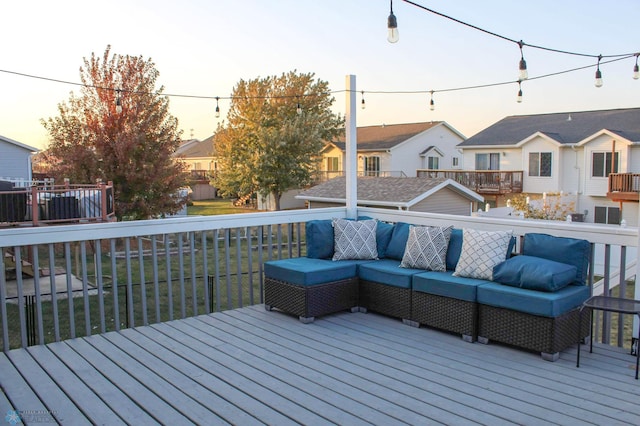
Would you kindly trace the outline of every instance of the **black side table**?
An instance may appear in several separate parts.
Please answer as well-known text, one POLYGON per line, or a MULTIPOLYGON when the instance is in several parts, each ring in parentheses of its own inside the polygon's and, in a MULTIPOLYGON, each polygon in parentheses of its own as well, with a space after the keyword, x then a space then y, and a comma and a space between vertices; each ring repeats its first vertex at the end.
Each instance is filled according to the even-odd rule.
MULTIPOLYGON (((580 321, 579 330, 581 329, 582 319, 582 312, 584 308, 588 308, 592 309, 591 314, 591 325, 593 325, 593 310, 598 310, 626 314, 632 314, 637 315, 640 319, 640 300, 627 299, 601 296, 593 296, 585 301, 580 309, 580 321)), ((638 380, 638 368, 640 364, 640 348, 636 348, 636 368, 635 379, 638 380)), ((590 327, 590 352, 592 352, 593 346, 593 326, 590 327)), ((576 367, 579 368, 580 356, 580 341, 578 341, 578 346, 576 367)), ((639 326, 638 339, 638 343, 640 346, 640 328, 639 326)))

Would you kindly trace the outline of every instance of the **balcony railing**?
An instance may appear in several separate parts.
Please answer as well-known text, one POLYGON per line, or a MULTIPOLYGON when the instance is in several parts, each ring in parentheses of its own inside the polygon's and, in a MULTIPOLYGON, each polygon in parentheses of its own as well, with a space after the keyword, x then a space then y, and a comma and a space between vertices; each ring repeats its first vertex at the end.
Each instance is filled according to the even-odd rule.
POLYGON ((7 190, 0 191, 0 227, 27 225, 36 226, 46 224, 58 224, 78 222, 106 222, 115 220, 113 184, 100 183, 93 185, 55 185, 48 182, 44 183, 27 187, 16 186, 7 190))
MULTIPOLYGON (((263 262, 267 260, 302 256, 306 254, 305 221, 346 217, 346 208, 320 209, 164 219, 127 222, 78 224, 53 227, 16 227, 0 230, 0 350, 45 343, 250 305, 263 303, 263 262)), ((391 222, 403 222, 427 225, 446 225, 487 230, 512 230, 516 236, 537 232, 590 240, 603 268, 596 274, 603 277, 597 293, 607 295, 626 294, 627 278, 635 274, 635 266, 627 260, 627 251, 637 250, 638 228, 606 225, 461 216, 360 208, 357 214, 391 222)), ((609 314, 598 317, 597 338, 606 343, 629 346, 630 341, 625 331, 632 320, 628 315, 616 323, 609 314)), ((596 273, 592 268, 591 283, 596 273)))
POLYGON ((613 173, 609 175, 608 182, 608 188, 607 197, 613 201, 639 201, 640 183, 640 173, 613 173))
POLYGON ((444 178, 451 179, 482 195, 500 195, 514 193, 521 193, 523 188, 523 171, 476 170, 451 170, 429 169, 421 169, 417 171, 417 177, 444 178))
POLYGON ((216 171, 210 170, 190 170, 190 178, 195 181, 209 182, 209 181, 215 172, 216 171))

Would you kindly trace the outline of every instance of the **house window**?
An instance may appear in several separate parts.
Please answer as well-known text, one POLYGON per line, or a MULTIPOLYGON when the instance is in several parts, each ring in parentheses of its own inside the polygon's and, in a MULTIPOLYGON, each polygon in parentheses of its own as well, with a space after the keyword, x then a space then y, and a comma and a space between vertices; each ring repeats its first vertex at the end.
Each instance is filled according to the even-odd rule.
POLYGON ((619 165, 619 153, 615 151, 613 170, 612 169, 612 152, 592 152, 592 177, 608 177, 610 173, 618 173, 619 165))
POLYGON ((458 167, 459 165, 459 157, 453 157, 452 160, 452 167, 458 167))
POLYGON ((499 170, 500 154, 498 153, 481 153, 483 154, 477 153, 475 157, 476 170, 499 170))
POLYGON ((432 156, 428 157, 428 169, 435 170, 437 170, 439 167, 439 157, 430 157, 432 156))
POLYGON ((193 165, 193 170, 200 170, 202 169, 201 164, 200 162, 194 162, 193 165))
POLYGON ((613 224, 617 225, 620 224, 620 209, 617 207, 607 207, 595 206, 594 223, 613 224))
POLYGON ((329 171, 339 171, 339 158, 337 157, 327 157, 326 160, 326 170, 329 171))
POLYGON ((380 171, 380 157, 374 156, 369 157, 364 157, 364 170, 366 176, 378 176, 380 171))
POLYGON ((529 176, 551 177, 551 172, 552 156, 551 152, 530 152, 529 155, 529 176))

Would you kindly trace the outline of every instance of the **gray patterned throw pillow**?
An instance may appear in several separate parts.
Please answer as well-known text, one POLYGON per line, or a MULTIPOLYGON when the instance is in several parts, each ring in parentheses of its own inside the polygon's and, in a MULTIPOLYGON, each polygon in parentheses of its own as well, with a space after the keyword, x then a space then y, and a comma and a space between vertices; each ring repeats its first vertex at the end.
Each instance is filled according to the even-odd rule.
POLYGON ((406 268, 424 269, 435 271, 446 271, 446 256, 450 237, 453 226, 443 227, 415 226, 411 225, 409 229, 409 234, 404 254, 400 266, 406 268))
POLYGON ((481 231, 469 229, 463 229, 463 239, 461 255, 453 275, 463 277, 492 280, 493 276, 493 268, 498 264, 505 261, 506 256, 510 240, 512 235, 512 231, 481 231))
POLYGON ((377 220, 373 219, 369 220, 356 221, 343 219, 333 219, 334 235, 334 253, 333 260, 362 259, 378 259, 378 255, 376 241, 377 220))

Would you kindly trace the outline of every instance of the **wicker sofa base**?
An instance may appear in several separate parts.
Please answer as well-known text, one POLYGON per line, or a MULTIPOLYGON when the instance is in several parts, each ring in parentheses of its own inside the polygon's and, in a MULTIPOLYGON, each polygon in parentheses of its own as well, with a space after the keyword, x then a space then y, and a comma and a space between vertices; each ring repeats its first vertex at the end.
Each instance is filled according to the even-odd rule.
MULTIPOLYGON (((589 321, 583 321, 580 325, 580 312, 579 307, 554 318, 543 317, 503 308, 479 304, 478 340, 484 344, 491 340, 511 345, 525 349, 541 353, 544 359, 554 361, 559 357, 559 353, 570 346, 590 336, 589 321)), ((588 315, 585 311, 582 315, 588 315)))
POLYGON ((297 315, 302 322, 311 322, 315 317, 358 307, 358 277, 311 286, 302 286, 271 278, 265 276, 264 287, 264 294, 265 306, 268 310, 275 308, 290 314, 297 315))
POLYGON ((410 319, 411 307, 411 289, 407 289, 378 283, 365 280, 359 280, 359 307, 385 315, 406 320, 410 319))
POLYGON ((461 334, 464 340, 470 342, 476 341, 477 337, 477 322, 478 312, 477 303, 417 291, 413 291, 411 298, 411 321, 421 324, 455 333, 461 334))

